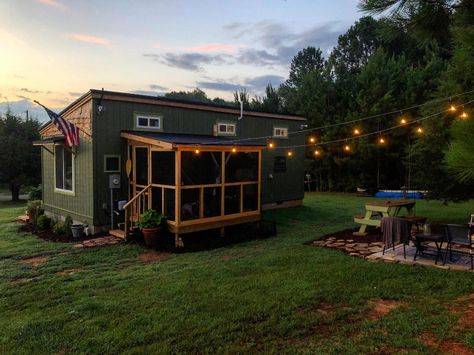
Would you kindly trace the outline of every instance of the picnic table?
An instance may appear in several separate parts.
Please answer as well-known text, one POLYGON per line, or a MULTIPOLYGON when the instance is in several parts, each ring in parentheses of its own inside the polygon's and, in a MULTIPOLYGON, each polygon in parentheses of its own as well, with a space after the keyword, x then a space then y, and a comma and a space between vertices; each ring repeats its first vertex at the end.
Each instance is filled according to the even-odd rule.
POLYGON ((369 226, 380 227, 382 218, 390 216, 400 216, 401 209, 406 209, 407 213, 406 218, 410 219, 410 221, 414 223, 427 221, 425 217, 415 217, 415 209, 414 209, 416 202, 412 200, 387 200, 389 201, 365 203, 365 208, 366 210, 365 215, 360 215, 354 216, 354 222, 361 225, 358 232, 353 233, 356 235, 365 235, 366 228, 369 226))

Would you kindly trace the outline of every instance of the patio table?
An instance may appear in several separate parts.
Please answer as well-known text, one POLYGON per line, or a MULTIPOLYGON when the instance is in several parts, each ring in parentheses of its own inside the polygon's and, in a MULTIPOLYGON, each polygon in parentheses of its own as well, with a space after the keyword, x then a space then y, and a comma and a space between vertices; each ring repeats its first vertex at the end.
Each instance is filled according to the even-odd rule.
POLYGON ((415 202, 412 200, 395 200, 397 201, 387 200, 389 201, 365 203, 365 207, 366 211, 365 215, 357 216, 354 217, 354 222, 361 225, 358 232, 353 233, 359 235, 365 235, 365 233, 367 226, 371 226, 380 227, 382 218, 392 216, 398 216, 402 209, 407 209, 407 217, 414 217, 414 210, 415 202))

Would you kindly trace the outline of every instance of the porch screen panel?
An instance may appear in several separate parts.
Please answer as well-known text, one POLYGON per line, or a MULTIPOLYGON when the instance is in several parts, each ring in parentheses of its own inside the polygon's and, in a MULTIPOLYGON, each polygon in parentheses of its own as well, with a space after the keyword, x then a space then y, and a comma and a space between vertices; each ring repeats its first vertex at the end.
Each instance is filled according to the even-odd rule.
POLYGON ((185 221, 188 220, 199 219, 200 203, 200 188, 194 188, 192 189, 187 189, 181 190, 181 220, 185 221))
POLYGON ((158 188, 154 187, 152 189, 152 209, 156 210, 158 213, 162 214, 162 188, 158 188))
POLYGON ((254 152, 239 152, 237 153, 226 153, 225 162, 226 160, 225 180, 226 183, 256 181, 257 182, 258 178, 258 153, 254 152))
POLYGON ((204 218, 220 216, 221 214, 221 199, 222 187, 209 187, 204 189, 204 218))
POLYGON ((197 155, 195 152, 183 151, 181 154, 181 173, 182 185, 192 185, 215 184, 221 183, 222 170, 221 167, 221 152, 201 152, 197 155))
POLYGON ((173 189, 164 188, 164 209, 163 213, 167 218, 168 220, 173 221, 175 220, 175 190, 173 189))
POLYGON ((225 215, 240 213, 240 202, 241 198, 240 197, 241 187, 239 186, 226 186, 224 190, 225 190, 224 203, 224 209, 225 215))
POLYGON ((73 190, 73 175, 72 156, 72 152, 63 150, 64 158, 64 189, 69 191, 73 190))
POLYGON ((175 152, 152 152, 152 183, 156 184, 167 185, 175 185, 175 152))
POLYGON ((148 150, 147 148, 143 148, 137 147, 135 152, 136 158, 136 179, 135 183, 141 185, 148 185, 148 150))

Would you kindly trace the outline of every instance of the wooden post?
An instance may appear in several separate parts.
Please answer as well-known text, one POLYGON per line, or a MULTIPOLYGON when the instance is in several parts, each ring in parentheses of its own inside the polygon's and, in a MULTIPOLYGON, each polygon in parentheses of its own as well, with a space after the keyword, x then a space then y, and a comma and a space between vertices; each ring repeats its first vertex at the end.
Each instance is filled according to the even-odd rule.
POLYGON ((175 220, 177 225, 179 226, 181 219, 181 151, 179 147, 178 148, 175 154, 175 183, 176 187, 175 192, 175 220))
POLYGON ((259 213, 261 210, 261 174, 262 156, 262 152, 261 149, 258 153, 258 206, 257 206, 259 213))
POLYGON ((224 216, 225 212, 225 205, 224 207, 225 201, 225 185, 224 187, 225 181, 225 151, 221 152, 221 216, 224 216))

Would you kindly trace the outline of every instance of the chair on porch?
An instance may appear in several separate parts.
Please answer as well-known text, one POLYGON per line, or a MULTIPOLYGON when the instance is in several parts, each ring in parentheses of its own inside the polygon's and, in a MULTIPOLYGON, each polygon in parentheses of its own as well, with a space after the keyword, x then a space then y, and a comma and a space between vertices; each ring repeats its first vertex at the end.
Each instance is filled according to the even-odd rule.
POLYGON ((453 245, 464 247, 464 248, 468 250, 462 250, 457 247, 454 251, 458 253, 468 254, 470 257, 471 269, 474 269, 473 252, 474 244, 472 238, 473 231, 473 227, 470 222, 468 225, 448 224, 445 225, 445 230, 448 241, 446 253, 444 261, 446 261, 448 252, 450 257, 450 261, 452 261, 453 245))

